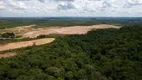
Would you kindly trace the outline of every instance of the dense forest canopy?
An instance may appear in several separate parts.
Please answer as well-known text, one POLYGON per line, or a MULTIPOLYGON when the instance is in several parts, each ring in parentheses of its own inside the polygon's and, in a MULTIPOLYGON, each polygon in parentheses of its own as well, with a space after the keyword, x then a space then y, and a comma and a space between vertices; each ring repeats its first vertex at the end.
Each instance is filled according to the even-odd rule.
POLYGON ((1 58, 0 61, 0 80, 141 80, 142 78, 142 26, 135 25, 137 26, 127 26, 123 27, 120 29, 106 29, 91 31, 87 33, 89 34, 83 35, 76 35, 60 37, 56 39, 53 43, 40 46, 34 46, 23 49, 20 49, 16 51, 22 53, 17 56, 8 58, 1 58))

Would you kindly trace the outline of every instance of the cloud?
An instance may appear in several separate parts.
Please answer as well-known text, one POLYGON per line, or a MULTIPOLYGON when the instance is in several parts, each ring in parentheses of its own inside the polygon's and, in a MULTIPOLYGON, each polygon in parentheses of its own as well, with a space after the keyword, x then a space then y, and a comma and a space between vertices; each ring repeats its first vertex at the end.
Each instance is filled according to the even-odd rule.
POLYGON ((0 0, 0 12, 2 11, 6 13, 7 11, 12 12, 16 15, 21 13, 26 16, 27 15, 38 14, 36 15, 46 16, 55 15, 60 16, 64 16, 65 12, 71 11, 66 15, 72 15, 79 14, 81 16, 87 15, 90 16, 94 16, 92 15, 99 16, 109 16, 107 15, 121 16, 126 14, 129 15, 129 14, 134 15, 138 14, 138 15, 142 16, 142 10, 140 9, 142 6, 142 0, 0 0))
MULTIPOLYGON (((27 9, 27 7, 25 3, 23 1, 19 0, 4 0, 5 5, 7 8, 8 9, 20 9, 18 10, 23 9, 27 9)), ((27 1, 28 0, 26 0, 26 1, 27 1)))
POLYGON ((140 0, 128 0, 124 3, 126 3, 124 6, 124 8, 130 8, 134 6, 141 5, 142 5, 142 1, 140 0))
POLYGON ((75 6, 71 3, 62 3, 58 5, 57 8, 59 10, 66 10, 75 9, 75 6))
POLYGON ((44 3, 46 1, 44 0, 37 0, 44 3))
POLYGON ((2 10, 6 8, 3 2, 4 1, 0 1, 0 10, 2 10))
POLYGON ((69 2, 73 2, 75 0, 39 0, 37 1, 44 2, 48 1, 52 2, 50 1, 57 2, 62 2, 60 1, 69 2))

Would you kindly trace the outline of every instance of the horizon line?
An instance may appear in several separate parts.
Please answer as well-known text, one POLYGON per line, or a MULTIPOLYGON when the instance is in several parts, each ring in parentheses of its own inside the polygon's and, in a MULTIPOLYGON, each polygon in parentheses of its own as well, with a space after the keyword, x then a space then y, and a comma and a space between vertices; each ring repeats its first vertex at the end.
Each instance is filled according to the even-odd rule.
POLYGON ((25 17, 20 16, 22 17, 11 16, 13 17, 9 17, 3 16, 5 17, 0 17, 1 18, 142 18, 142 15, 141 17, 135 16, 109 16, 111 17, 107 16, 93 16, 95 17, 89 16, 50 16, 52 17, 46 16, 41 16, 31 17, 33 16, 25 17))

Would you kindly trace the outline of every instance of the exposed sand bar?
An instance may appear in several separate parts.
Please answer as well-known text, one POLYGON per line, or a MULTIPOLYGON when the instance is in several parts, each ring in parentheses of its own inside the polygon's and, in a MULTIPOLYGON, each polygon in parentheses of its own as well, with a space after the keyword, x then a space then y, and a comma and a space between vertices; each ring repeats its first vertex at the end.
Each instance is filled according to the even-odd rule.
POLYGON ((16 49, 20 48, 25 47, 36 45, 40 45, 50 43, 54 41, 56 39, 54 38, 43 38, 45 39, 40 39, 28 41, 17 42, 5 44, 6 45, 0 45, 0 51, 3 51, 11 49, 16 49))

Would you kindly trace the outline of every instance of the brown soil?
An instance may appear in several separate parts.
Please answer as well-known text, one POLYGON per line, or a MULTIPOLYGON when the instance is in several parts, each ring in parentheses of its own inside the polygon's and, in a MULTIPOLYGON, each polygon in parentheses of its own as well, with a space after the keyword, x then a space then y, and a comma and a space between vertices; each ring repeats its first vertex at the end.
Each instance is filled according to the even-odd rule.
POLYGON ((34 28, 32 27, 36 25, 22 26, 21 26, 13 28, 4 29, 0 29, 0 32, 13 32, 17 35, 15 36, 21 36, 21 38, 25 38, 29 37, 30 38, 34 38, 40 35, 44 35, 55 34, 64 34, 68 35, 73 34, 85 34, 89 31, 93 29, 97 29, 112 28, 121 28, 118 26, 116 26, 104 24, 100 24, 100 25, 84 26, 77 26, 63 27, 58 26, 54 27, 40 28, 34 28))
POLYGON ((15 49, 19 48, 26 47, 34 45, 40 45, 50 43, 56 39, 54 38, 43 38, 45 39, 40 39, 28 41, 19 42, 4 44, 6 45, 0 45, 0 51, 3 51, 11 49, 15 49))
POLYGON ((38 28, 33 31, 30 31, 22 35, 23 37, 24 38, 29 37, 30 38, 34 38, 40 35, 44 35, 55 34, 64 34, 68 35, 73 34, 85 34, 89 31, 93 29, 97 29, 112 28, 118 28, 116 29, 121 28, 119 26, 115 26, 111 25, 102 24, 100 25, 86 26, 78 26, 64 27, 54 27, 42 28, 38 28))
POLYGON ((15 56, 18 54, 14 52, 8 52, 10 53, 0 54, 0 58, 5 58, 15 56))
POLYGON ((36 25, 30 25, 28 26, 20 26, 12 28, 0 29, 0 33, 9 32, 13 32, 17 35, 15 36, 20 36, 24 34, 25 33, 30 32, 28 31, 33 31, 35 29, 32 27, 36 25))

